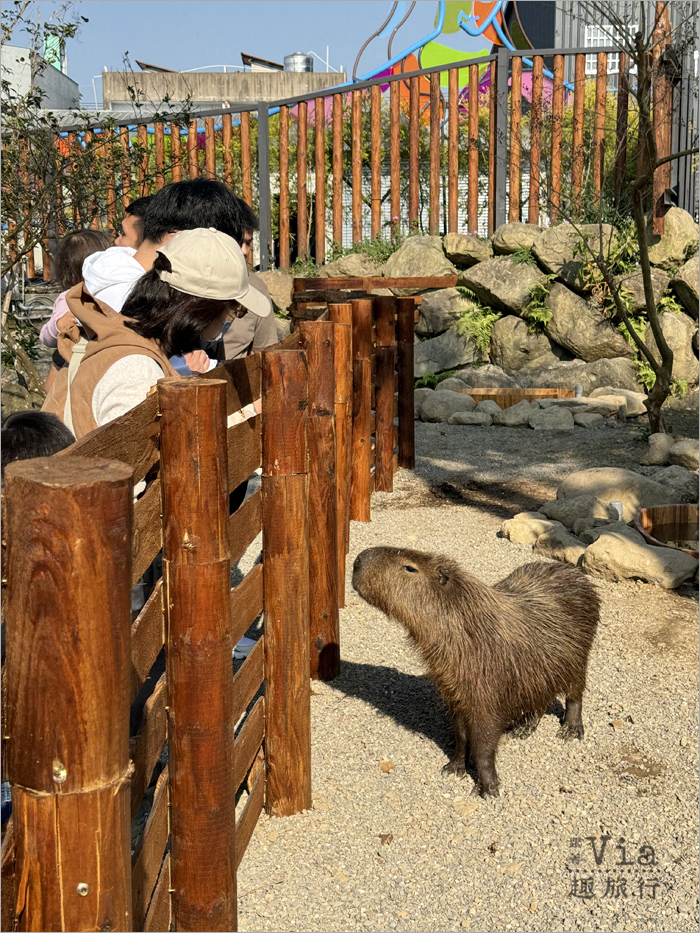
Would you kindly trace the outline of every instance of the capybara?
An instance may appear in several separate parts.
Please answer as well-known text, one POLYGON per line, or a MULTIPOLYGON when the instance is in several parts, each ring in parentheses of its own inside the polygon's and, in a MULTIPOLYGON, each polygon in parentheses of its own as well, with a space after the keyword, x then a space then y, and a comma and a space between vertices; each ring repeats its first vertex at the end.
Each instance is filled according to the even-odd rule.
POLYGON ((494 586, 488 586, 463 570, 454 560, 441 555, 388 547, 377 547, 361 551, 354 564, 353 586, 362 598, 405 626, 427 665, 428 670, 452 717, 456 741, 455 753, 443 770, 463 776, 470 752, 474 760, 478 779, 473 793, 497 796, 499 783, 495 765, 496 749, 501 736, 509 727, 525 722, 535 724, 558 694, 566 694, 566 710, 561 736, 583 738, 582 697, 585 688, 588 656, 598 625, 600 602, 592 583, 579 571, 564 563, 526 563, 494 586))

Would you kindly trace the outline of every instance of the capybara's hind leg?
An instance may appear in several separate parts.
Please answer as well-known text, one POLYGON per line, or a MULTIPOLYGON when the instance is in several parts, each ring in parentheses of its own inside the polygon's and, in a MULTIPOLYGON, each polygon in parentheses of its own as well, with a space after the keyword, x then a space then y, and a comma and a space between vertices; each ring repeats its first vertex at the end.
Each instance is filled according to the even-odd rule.
POLYGON ((472 790, 472 794, 479 794, 483 797, 490 796, 498 796, 499 790, 499 781, 495 765, 496 750, 500 738, 501 730, 495 727, 473 729, 471 736, 471 747, 477 772, 477 782, 472 790))
POLYGON ((576 738, 583 739, 584 733, 584 728, 582 720, 582 691, 575 690, 567 693, 565 718, 560 730, 560 737, 565 740, 570 740, 576 738))
POLYGON ((541 720, 541 716, 534 713, 529 713, 520 720, 514 723, 508 731, 509 735, 514 738, 523 739, 529 738, 536 730, 541 720))
POLYGON ((442 769, 444 773, 453 774, 463 778, 466 774, 467 739, 468 741, 467 722, 459 713, 453 716, 453 724, 455 736, 455 751, 449 762, 442 769))

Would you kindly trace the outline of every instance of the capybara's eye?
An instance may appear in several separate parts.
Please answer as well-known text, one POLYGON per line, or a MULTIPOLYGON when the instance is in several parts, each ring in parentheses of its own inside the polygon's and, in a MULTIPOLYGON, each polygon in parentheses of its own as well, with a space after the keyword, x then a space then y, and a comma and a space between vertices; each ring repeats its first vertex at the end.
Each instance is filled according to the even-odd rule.
POLYGON ((417 573, 418 569, 410 565, 404 565, 403 568, 406 571, 412 573, 417 573))

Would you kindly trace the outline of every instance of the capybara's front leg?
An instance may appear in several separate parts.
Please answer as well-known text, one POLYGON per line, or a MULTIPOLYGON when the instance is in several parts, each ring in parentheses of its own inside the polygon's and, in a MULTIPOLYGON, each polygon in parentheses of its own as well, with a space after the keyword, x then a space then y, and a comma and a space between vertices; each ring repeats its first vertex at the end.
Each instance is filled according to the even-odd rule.
POLYGON ((453 714, 453 724, 455 736, 455 750, 453 755, 449 761, 442 769, 444 773, 453 774, 463 778, 466 774, 466 766, 468 731, 467 722, 459 713, 453 714))
POLYGON ((496 751, 501 732, 495 727, 480 728, 476 727, 471 734, 471 746, 477 771, 477 782, 472 790, 472 794, 479 794, 483 797, 490 796, 499 796, 499 781, 495 764, 496 751))
POLYGON ((582 741, 584 734, 584 728, 582 720, 582 691, 573 691, 567 694, 565 718, 560 730, 560 738, 567 740, 577 738, 582 741))

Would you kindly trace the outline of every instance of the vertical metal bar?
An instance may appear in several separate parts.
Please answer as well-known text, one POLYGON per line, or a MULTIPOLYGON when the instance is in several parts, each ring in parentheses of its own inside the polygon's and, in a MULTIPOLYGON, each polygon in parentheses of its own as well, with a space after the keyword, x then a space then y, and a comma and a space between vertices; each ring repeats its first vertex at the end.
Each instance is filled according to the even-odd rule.
POLYGON ((459 157, 458 144, 459 96, 459 87, 458 83, 459 75, 458 69, 449 69, 448 88, 448 232, 457 232, 458 226, 458 182, 459 168, 458 161, 459 157))
POLYGON ((272 236, 270 175, 269 154, 269 112, 267 103, 259 102, 257 106, 258 114, 258 204, 260 237, 260 271, 265 271, 269 268, 272 236))
POLYGON ((507 193, 506 188, 507 166, 507 136, 508 114, 508 49, 500 46, 497 53, 497 87, 495 139, 495 208, 494 223, 496 228, 506 222, 506 211, 507 193))

